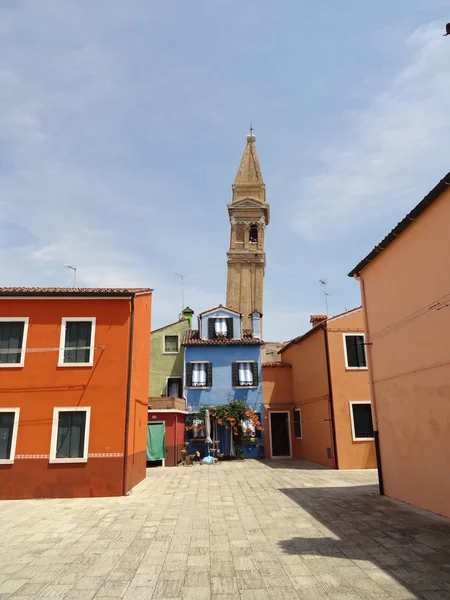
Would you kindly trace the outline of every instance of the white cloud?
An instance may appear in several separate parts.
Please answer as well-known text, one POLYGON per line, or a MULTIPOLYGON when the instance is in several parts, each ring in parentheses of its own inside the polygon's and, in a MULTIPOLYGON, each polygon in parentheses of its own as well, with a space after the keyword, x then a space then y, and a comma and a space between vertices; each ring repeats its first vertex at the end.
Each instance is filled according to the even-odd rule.
POLYGON ((339 235, 391 208, 394 202, 400 207, 400 214, 413 206, 421 199, 420 195, 438 183, 433 177, 444 175, 448 169, 448 140, 450 133, 450 80, 448 76, 449 48, 448 40, 442 37, 442 23, 419 28, 405 42, 410 59, 384 90, 373 99, 364 110, 348 115, 349 133, 324 150, 321 160, 321 167, 310 177, 301 182, 297 191, 299 208, 294 225, 308 241, 323 240, 324 235, 339 235), (428 189, 419 191, 414 184, 418 172, 431 178, 428 189))

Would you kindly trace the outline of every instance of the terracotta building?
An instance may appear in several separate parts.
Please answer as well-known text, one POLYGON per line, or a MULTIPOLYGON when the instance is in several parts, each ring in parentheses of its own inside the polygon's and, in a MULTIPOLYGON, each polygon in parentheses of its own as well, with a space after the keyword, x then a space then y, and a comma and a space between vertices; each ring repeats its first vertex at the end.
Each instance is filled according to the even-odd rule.
POLYGON ((247 137, 247 142, 238 172, 232 187, 232 202, 227 206, 231 228, 230 237, 230 246, 227 256, 228 267, 226 305, 231 309, 243 315, 243 328, 250 329, 251 325, 250 315, 255 309, 263 314, 263 292, 266 257, 264 248, 265 228, 269 223, 270 217, 270 208, 266 201, 266 193, 256 150, 256 136, 250 133, 247 137))
POLYGON ((266 457, 291 457, 307 460, 326 466, 342 469, 376 468, 376 463, 364 337, 363 311, 360 307, 328 319, 325 315, 312 315, 311 320, 312 328, 303 335, 292 340, 281 349, 281 362, 263 364, 263 386, 266 428, 266 457))
POLYGON ((381 482, 386 494, 414 505, 450 517, 450 244, 449 226, 450 220, 450 172, 349 274, 360 281, 365 316, 371 392, 375 430, 379 439, 381 482))
POLYGON ((0 478, 0 499, 58 497, 114 496, 124 494, 145 477, 148 398, 148 371, 150 346, 151 289, 0 288, 0 478))

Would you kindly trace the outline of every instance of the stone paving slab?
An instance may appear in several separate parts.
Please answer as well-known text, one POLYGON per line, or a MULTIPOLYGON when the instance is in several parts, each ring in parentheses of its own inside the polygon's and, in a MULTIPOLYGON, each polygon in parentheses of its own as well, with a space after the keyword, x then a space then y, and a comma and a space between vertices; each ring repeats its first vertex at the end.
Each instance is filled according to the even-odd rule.
POLYGON ((303 462, 263 462, 249 460, 209 466, 150 469, 146 479, 124 498, 0 501, 0 600, 23 600, 52 598, 80 600, 124 599, 129 600, 296 600, 384 600, 450 600, 450 521, 379 496, 375 471, 331 471, 303 462))

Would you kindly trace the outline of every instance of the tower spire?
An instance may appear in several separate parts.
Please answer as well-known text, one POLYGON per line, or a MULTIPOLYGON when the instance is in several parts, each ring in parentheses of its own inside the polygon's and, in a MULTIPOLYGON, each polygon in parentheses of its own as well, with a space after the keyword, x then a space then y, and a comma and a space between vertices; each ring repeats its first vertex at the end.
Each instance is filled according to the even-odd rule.
POLYGON ((263 309, 263 290, 266 259, 264 248, 265 228, 269 223, 269 216, 270 206, 266 203, 265 189, 258 157, 256 150, 256 137, 251 126, 242 158, 233 186, 232 202, 227 205, 231 227, 230 246, 227 255, 228 272, 227 279, 227 306, 241 313, 243 317, 243 327, 250 328, 250 314, 257 309, 262 315, 263 309))

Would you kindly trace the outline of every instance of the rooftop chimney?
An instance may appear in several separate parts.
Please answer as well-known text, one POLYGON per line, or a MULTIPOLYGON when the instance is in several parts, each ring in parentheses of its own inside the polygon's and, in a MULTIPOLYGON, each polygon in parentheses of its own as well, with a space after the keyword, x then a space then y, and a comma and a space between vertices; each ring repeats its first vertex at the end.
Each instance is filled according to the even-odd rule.
POLYGON ((189 328, 192 329, 192 320, 194 312, 190 307, 186 307, 182 312, 179 317, 180 321, 184 320, 188 320, 189 322, 189 328))
POLYGON ((311 315, 310 318, 310 322, 313 328, 320 324, 321 323, 327 320, 327 316, 325 315, 311 315))
POLYGON ((251 320, 252 336, 253 337, 257 339, 261 339, 261 319, 262 315, 259 311, 255 310, 249 315, 251 320))

